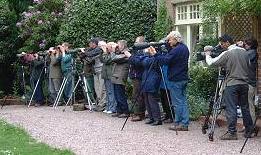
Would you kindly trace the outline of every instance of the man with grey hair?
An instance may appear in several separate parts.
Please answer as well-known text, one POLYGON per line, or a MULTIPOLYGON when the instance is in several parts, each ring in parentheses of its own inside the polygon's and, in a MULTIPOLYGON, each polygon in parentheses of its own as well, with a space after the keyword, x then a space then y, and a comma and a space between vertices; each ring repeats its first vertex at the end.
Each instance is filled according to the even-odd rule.
POLYGON ((186 95, 186 89, 188 81, 188 67, 189 51, 186 45, 182 42, 182 38, 181 34, 177 31, 173 31, 168 34, 167 39, 170 49, 169 47, 168 53, 164 54, 158 54, 155 50, 151 50, 150 53, 151 55, 155 55, 155 63, 157 63, 161 65, 167 65, 168 67, 167 75, 169 80, 169 88, 172 104, 175 108, 175 125, 172 126, 168 129, 173 130, 184 131, 188 131, 189 119, 189 110, 186 95))

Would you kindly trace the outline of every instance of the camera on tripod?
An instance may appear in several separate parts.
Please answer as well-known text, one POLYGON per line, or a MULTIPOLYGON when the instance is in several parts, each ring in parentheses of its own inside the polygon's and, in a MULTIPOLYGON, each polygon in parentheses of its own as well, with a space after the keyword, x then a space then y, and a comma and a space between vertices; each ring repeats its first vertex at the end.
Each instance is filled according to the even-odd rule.
POLYGON ((140 51, 150 47, 152 46, 153 47, 158 51, 162 52, 163 53, 168 52, 169 45, 168 45, 167 41, 163 40, 165 41, 146 43, 147 42, 141 43, 136 43, 130 48, 129 49, 133 54, 137 54, 141 52, 140 51))
POLYGON ((196 53, 196 59, 197 61, 201 61, 206 59, 206 53, 205 51, 211 51, 211 55, 210 56, 214 58, 215 57, 219 56, 223 51, 225 51, 221 46, 220 44, 216 45, 215 47, 209 46, 205 46, 204 51, 204 52, 200 52, 202 51, 196 53), (205 49, 206 48, 208 49, 205 49))

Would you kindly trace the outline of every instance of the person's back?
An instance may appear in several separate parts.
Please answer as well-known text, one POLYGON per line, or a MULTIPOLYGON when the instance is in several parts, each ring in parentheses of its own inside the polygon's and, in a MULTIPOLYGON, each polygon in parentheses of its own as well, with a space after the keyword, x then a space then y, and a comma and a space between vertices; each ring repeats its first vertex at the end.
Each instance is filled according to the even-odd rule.
POLYGON ((227 60, 225 67, 227 72, 227 76, 226 80, 227 86, 235 85, 240 84, 246 84, 248 80, 248 74, 249 66, 247 53, 245 50, 245 49, 238 47, 234 47, 233 49, 226 51, 228 52, 223 55, 228 57, 227 60))

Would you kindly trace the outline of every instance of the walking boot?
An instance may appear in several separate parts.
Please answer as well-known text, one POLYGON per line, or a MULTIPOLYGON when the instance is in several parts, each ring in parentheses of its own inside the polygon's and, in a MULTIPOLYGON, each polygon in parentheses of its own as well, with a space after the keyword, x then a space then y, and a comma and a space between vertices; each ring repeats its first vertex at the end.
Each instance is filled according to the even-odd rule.
POLYGON ((231 133, 227 132, 219 138, 221 139, 219 140, 237 140, 238 139, 237 134, 238 133, 231 133))

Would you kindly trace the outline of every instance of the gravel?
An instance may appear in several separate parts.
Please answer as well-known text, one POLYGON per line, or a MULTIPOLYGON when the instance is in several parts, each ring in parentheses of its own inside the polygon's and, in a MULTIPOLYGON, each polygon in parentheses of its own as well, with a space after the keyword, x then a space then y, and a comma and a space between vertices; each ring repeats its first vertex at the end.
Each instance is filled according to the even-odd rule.
MULTIPOLYGON (((60 107, 55 110, 51 107, 32 107, 28 108, 24 106, 5 106, 0 112, 0 118, 10 123, 23 128, 30 133, 30 135, 41 142, 43 142, 58 148, 67 148, 79 155, 107 154, 110 155, 121 154, 136 155, 166 155, 170 154, 197 155, 225 155, 238 154, 245 139, 243 138, 242 134, 238 134, 239 140, 235 141, 221 141, 217 138, 225 132, 225 128, 216 128, 215 138, 213 142, 208 141, 208 136, 201 133, 201 125, 197 122, 192 122, 188 132, 178 132, 177 136, 174 131, 168 130, 169 124, 165 124, 161 126, 155 126, 145 125, 144 122, 137 122, 135 123, 128 121, 123 131, 120 130, 125 119, 117 118, 113 118, 107 114, 94 112, 90 113, 89 111, 76 112, 69 108, 67 108, 65 112, 62 111, 63 107, 60 107)), ((261 140, 260 136, 249 140, 242 154, 257 155, 261 154, 261 140)))

